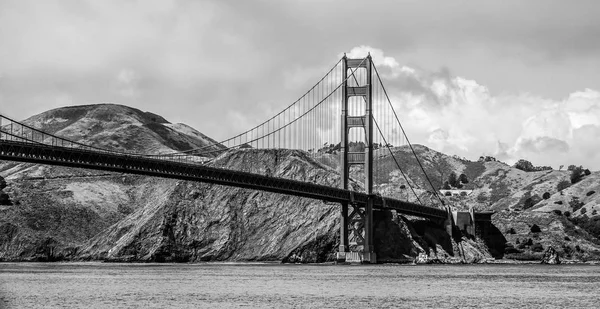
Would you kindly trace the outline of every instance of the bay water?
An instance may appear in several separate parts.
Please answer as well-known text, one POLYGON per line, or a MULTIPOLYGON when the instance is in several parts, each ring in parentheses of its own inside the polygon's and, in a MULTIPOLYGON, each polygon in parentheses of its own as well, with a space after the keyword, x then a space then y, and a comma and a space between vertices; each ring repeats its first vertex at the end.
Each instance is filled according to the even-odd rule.
POLYGON ((329 264, 299 265, 260 263, 151 264, 121 264, 87 262, 83 263, 0 263, 0 308, 416 308, 600 308, 600 265, 486 264, 464 265, 335 265, 329 264))

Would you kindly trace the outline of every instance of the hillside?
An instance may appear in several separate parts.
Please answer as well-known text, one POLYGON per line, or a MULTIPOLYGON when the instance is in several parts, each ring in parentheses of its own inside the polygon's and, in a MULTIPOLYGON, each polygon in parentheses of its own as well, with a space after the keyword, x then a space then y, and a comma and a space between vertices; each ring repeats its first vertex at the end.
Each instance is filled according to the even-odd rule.
MULTIPOLYGON (((0 206, 0 260, 83 260, 140 261, 275 260, 311 262, 331 260, 337 247, 339 205, 308 199, 215 185, 114 173, 0 161, 0 174, 7 182, 6 192, 12 205, 0 206)), ((423 221, 386 212, 378 213, 375 222, 378 258, 391 261, 411 260, 421 256, 446 262, 479 261, 505 255, 514 258, 540 257, 540 249, 551 245, 566 257, 578 260, 599 259, 600 253, 599 240, 571 222, 573 218, 597 218, 600 173, 593 172, 581 181, 559 192, 556 184, 570 178, 567 171, 524 172, 496 161, 474 162, 445 155, 423 146, 415 145, 415 151, 437 190, 451 172, 467 175, 468 181, 463 188, 473 190, 468 196, 443 197, 446 205, 459 209, 495 210, 493 221, 500 233, 494 248, 487 248, 483 240, 464 237, 451 238, 440 228, 423 221), (542 229, 538 232, 530 231, 534 223, 542 229)), ((148 153, 167 152, 202 147, 215 143, 210 138, 184 124, 172 124, 158 115, 119 105, 101 104, 56 109, 28 118, 25 123, 46 131, 98 147, 148 153)), ((314 158, 303 151, 241 149, 222 152, 210 161, 213 166, 319 183, 339 184, 336 153, 314 158)), ((387 150, 381 149, 377 153, 376 189, 386 195, 416 201, 387 150)), ((395 147, 394 154, 421 200, 428 201, 432 190, 408 147, 395 147)), ((362 179, 362 168, 356 167, 350 172, 353 178, 362 179)), ((363 185, 357 180, 351 185, 359 191, 363 185)))
MULTIPOLYGON (((337 248, 339 206, 314 200, 214 185, 157 178, 11 162, 0 162, 0 173, 9 185, 4 189, 13 205, 0 206, 0 259, 5 261, 34 260, 185 261, 228 260, 277 260, 309 262, 331 260, 337 248)), ((172 125, 160 116, 119 105, 89 105, 54 110, 31 117, 25 121, 34 127, 99 147, 144 152, 180 150, 205 146, 211 139, 182 124, 172 125)), ((476 261, 492 257, 485 247, 474 239, 451 239, 438 228, 423 229, 423 223, 414 222, 393 214, 381 213, 376 221, 379 258, 386 260, 409 260, 421 255, 435 260, 476 261)), ((300 151, 243 149, 222 153, 212 161, 211 165, 300 180, 325 182, 336 185, 340 177, 335 170, 314 160, 306 153, 300 151)), ((354 183, 358 190, 362 184, 354 183)))
POLYGON ((155 114, 116 104, 99 104, 95 105, 74 106, 55 109, 33 116, 23 121, 26 124, 46 132, 65 137, 71 140, 106 149, 130 151, 142 153, 152 153, 182 151, 217 144, 214 140, 184 124, 172 124, 162 117, 155 114))
MULTIPOLYGON (((555 248, 564 258, 578 260, 600 259, 600 172, 596 171, 584 176, 581 181, 571 185, 570 177, 571 171, 559 171, 553 170, 526 172, 494 160, 470 161, 445 155, 423 146, 415 145, 415 151, 435 188, 439 189, 450 173, 465 174, 469 180, 462 189, 472 190, 467 196, 443 196, 444 203, 456 209, 465 210, 472 207, 478 210, 494 210, 493 222, 507 239, 506 249, 508 258, 525 259, 531 258, 538 259, 549 245, 555 248), (541 232, 531 232, 533 225, 540 226, 541 232), (566 188, 560 188, 559 182, 566 188)), ((394 154, 412 183, 422 189, 416 191, 424 201, 424 191, 431 188, 415 159, 408 147, 399 147, 394 150, 394 154)), ((399 197, 412 195, 405 190, 398 190, 399 185, 407 183, 402 177, 394 177, 393 172, 386 172, 379 177, 383 189, 395 188, 399 197)), ((389 166, 395 166, 395 162, 391 161, 389 155, 381 159, 389 166)))

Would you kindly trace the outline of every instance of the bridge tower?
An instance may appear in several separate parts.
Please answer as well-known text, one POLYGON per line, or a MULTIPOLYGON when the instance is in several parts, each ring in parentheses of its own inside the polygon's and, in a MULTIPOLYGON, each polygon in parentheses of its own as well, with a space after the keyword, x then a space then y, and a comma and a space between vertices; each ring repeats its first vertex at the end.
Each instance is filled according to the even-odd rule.
POLYGON ((344 55, 342 62, 342 79, 344 83, 342 87, 341 150, 341 188, 349 190, 349 174, 351 165, 364 165, 364 184, 368 199, 367 204, 363 206, 355 203, 351 199, 350 203, 342 203, 340 230, 340 244, 337 256, 337 261, 344 262, 377 263, 373 240, 373 203, 374 199, 373 190, 373 115, 372 92, 372 63, 370 54, 364 59, 349 59, 344 55), (349 145, 349 133, 351 128, 357 128, 364 131, 365 141, 365 147, 364 152, 350 152, 349 145), (351 97, 362 97, 365 104, 365 111, 363 115, 349 115, 348 107, 351 97), (348 86, 348 78, 348 70, 365 70, 366 82, 362 85, 348 86))

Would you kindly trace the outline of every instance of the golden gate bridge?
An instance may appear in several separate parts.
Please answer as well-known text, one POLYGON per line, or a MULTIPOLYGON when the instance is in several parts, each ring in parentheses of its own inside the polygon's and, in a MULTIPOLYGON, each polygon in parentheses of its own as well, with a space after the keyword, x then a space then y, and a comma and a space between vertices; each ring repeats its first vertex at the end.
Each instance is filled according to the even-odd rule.
MULTIPOLYGON (((91 169, 169 178, 231 186, 321 200, 340 204, 340 235, 338 261, 376 263, 373 227, 373 212, 383 209, 393 210, 403 214, 434 220, 451 228, 453 216, 430 180, 404 130, 394 109, 381 77, 370 55, 360 59, 349 59, 344 55, 314 86, 280 112, 256 126, 231 138, 203 147, 168 153, 137 153, 97 147, 45 132, 0 114, 0 160, 5 160, 91 169), (309 182, 299 178, 293 173, 275 175, 267 170, 260 173, 251 170, 252 158, 242 166, 232 167, 213 164, 214 158, 231 151, 246 152, 255 160, 260 160, 259 153, 273 149, 298 151, 308 160, 330 171, 331 177, 321 177, 309 182), (400 164, 397 150, 399 146, 409 147, 430 188, 427 199, 419 194, 400 164), (406 185, 412 194, 411 198, 401 199, 394 186, 386 185, 396 170, 402 176, 406 185)), ((490 221, 489 213, 473 213, 473 221, 490 221)))

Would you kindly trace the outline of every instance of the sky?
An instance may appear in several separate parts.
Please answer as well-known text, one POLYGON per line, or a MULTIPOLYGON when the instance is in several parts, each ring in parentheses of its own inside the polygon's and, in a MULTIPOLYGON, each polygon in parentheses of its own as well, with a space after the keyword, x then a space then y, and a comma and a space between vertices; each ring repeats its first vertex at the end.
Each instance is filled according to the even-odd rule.
POLYGON ((170 121, 185 123, 218 140, 240 133, 273 115, 295 100, 319 79, 345 53, 358 57, 370 52, 376 64, 394 72, 384 81, 411 141, 445 153, 475 160, 482 155, 490 155, 510 164, 523 157, 537 166, 582 165, 593 170, 600 169, 600 2, 536 0, 524 1, 425 1, 283 0, 257 1, 81 0, 0 0, 0 114, 19 119, 62 106, 111 102, 126 105, 161 115, 170 121))

